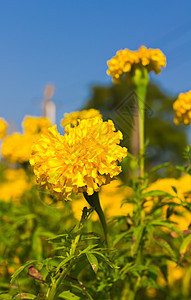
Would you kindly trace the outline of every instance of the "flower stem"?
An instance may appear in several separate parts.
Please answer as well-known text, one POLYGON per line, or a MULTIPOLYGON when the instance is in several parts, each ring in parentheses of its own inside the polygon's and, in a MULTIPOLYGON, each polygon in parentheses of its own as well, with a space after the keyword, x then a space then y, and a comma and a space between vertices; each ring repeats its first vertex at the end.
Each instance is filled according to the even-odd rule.
POLYGON ((90 206, 94 208, 98 215, 104 232, 105 240, 107 247, 108 247, 107 229, 107 226, 104 214, 100 204, 98 192, 94 192, 94 194, 93 195, 89 195, 86 193, 84 193, 84 196, 86 200, 90 205, 90 206))
POLYGON ((141 68, 136 68, 133 72, 132 77, 132 81, 135 92, 137 97, 138 105, 139 125, 139 144, 140 164, 140 177, 144 177, 144 128, 144 123, 145 103, 145 99, 147 90, 147 86, 149 81, 148 72, 146 68, 144 67, 139 67, 141 68))
MULTIPOLYGON (((70 265, 64 268, 59 277, 55 283, 52 287, 49 294, 47 298, 47 300, 53 300, 55 297, 57 291, 60 285, 64 280, 72 268, 73 264, 71 262, 70 265)), ((76 249, 80 240, 81 236, 81 231, 79 231, 79 233, 75 238, 71 246, 71 247, 69 255, 71 258, 74 254, 75 256, 76 249)), ((81 229, 85 220, 87 219, 87 207, 84 207, 81 218, 80 223, 79 221, 78 228, 76 229, 81 229)))

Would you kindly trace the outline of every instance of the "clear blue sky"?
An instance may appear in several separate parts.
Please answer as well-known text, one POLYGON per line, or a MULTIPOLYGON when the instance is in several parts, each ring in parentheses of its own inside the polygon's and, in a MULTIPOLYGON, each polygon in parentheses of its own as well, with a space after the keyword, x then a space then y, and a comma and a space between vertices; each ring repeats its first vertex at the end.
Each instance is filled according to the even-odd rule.
POLYGON ((30 1, 22 0, 0 0, 0 99, 1 109, 0 116, 4 117, 9 121, 14 121, 18 128, 25 114, 40 115, 40 101, 42 97, 44 86, 49 83, 53 83, 57 89, 53 99, 57 105, 57 122, 59 123, 63 113, 74 111, 81 107, 89 97, 91 84, 107 84, 112 81, 106 74, 106 61, 116 54, 117 49, 128 48, 135 51, 140 45, 155 48, 159 48, 167 55, 167 66, 159 76, 150 76, 160 83, 164 89, 171 93, 177 94, 191 89, 191 0, 178 1, 164 0, 159 1, 143 0, 131 1, 115 0, 34 0, 30 1))

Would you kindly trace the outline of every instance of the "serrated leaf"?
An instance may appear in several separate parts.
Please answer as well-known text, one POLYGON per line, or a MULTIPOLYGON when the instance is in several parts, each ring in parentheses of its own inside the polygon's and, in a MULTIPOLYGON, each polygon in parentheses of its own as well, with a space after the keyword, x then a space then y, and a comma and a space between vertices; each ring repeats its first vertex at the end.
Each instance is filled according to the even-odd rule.
POLYGON ((96 257, 91 253, 86 253, 87 258, 94 272, 97 273, 98 267, 98 261, 96 257))
POLYGON ((80 298, 74 294, 72 293, 68 290, 69 291, 65 291, 60 294, 59 297, 64 299, 67 300, 79 300, 80 298))

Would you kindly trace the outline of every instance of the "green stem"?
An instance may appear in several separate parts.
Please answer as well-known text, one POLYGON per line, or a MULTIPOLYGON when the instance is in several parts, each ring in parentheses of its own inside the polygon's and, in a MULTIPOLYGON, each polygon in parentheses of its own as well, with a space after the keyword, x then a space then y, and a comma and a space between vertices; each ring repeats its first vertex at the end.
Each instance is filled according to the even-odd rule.
POLYGON ((140 162, 140 176, 144 178, 144 120, 145 104, 145 100, 147 89, 148 81, 149 81, 147 68, 141 67, 140 68, 136 68, 133 72, 132 77, 132 81, 137 98, 138 104, 139 124, 139 144, 140 162))
POLYGON ((100 204, 98 193, 99 192, 94 192, 94 194, 93 195, 89 195, 86 193, 84 193, 84 196, 86 200, 90 205, 90 206, 94 208, 98 215, 104 232, 105 240, 107 247, 108 247, 107 229, 107 226, 104 214, 100 204))
POLYGON ((67 267, 66 270, 63 270, 60 276, 50 291, 48 298, 48 300, 54 300, 54 298, 58 289, 60 285, 66 277, 68 273, 72 267, 71 265, 68 269, 67 267))
MULTIPOLYGON (((69 263, 71 264, 67 267, 65 267, 57 280, 54 285, 53 285, 47 298, 49 300, 54 300, 54 298, 58 289, 60 285, 64 280, 72 268, 73 264, 69 263)), ((75 238, 71 246, 70 252, 69 255, 70 257, 74 255, 76 251, 76 249, 81 237, 81 231, 75 238)), ((87 219, 87 209, 85 206, 82 213, 81 219, 80 221, 77 229, 83 228, 82 227, 85 219, 87 219)))

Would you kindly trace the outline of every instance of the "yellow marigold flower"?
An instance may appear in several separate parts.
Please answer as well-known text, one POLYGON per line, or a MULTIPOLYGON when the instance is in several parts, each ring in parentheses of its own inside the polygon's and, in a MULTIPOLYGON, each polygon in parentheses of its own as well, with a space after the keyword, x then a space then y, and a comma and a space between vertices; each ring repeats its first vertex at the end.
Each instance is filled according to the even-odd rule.
POLYGON ((7 132, 7 122, 2 118, 0 118, 0 140, 5 137, 5 136, 7 132))
POLYGON ((7 201, 11 200, 18 201, 20 198, 24 193, 25 192, 30 189, 31 185, 30 181, 29 183, 25 172, 23 169, 15 169, 17 170, 10 169, 6 169, 3 174, 5 179, 5 181, 2 181, 0 184, 0 200, 7 201))
POLYGON ((186 93, 181 93, 178 97, 176 101, 174 102, 173 107, 175 115, 174 122, 177 126, 178 125, 181 123, 185 124, 183 125, 187 125, 191 124, 191 91, 190 91, 186 93))
POLYGON ((59 199, 69 199, 72 193, 87 192, 88 195, 92 195, 94 191, 98 191, 101 185, 109 183, 113 177, 118 175, 121 171, 121 167, 117 165, 117 161, 121 161, 127 154, 127 149, 119 145, 122 135, 120 131, 115 132, 115 128, 112 121, 104 122, 100 117, 97 117, 85 120, 79 120, 79 125, 73 128, 69 125, 65 127, 65 136, 61 135, 58 133, 56 125, 48 129, 48 132, 43 135, 33 147, 30 162, 34 167, 34 172, 40 185, 46 188, 59 199))
POLYGON ((47 129, 48 128, 52 126, 51 122, 48 118, 44 117, 40 117, 26 116, 23 121, 22 124, 24 132, 24 133, 31 134, 37 134, 44 133, 47 129))
POLYGON ((102 118, 102 116, 99 111, 100 110, 92 109, 87 109, 89 110, 84 110, 70 113, 70 114, 65 113, 64 115, 64 119, 61 120, 61 126, 65 127, 67 125, 77 126, 79 122, 79 120, 86 119, 88 119, 93 118, 98 116, 102 118))
POLYGON ((132 51, 128 49, 121 50, 117 51, 116 56, 112 58, 107 62, 108 66, 107 74, 111 76, 112 76, 113 80, 114 83, 118 83, 124 74, 129 75, 132 69, 138 68, 141 67, 146 67, 148 71, 149 72, 153 71, 157 74, 161 73, 161 68, 166 66, 166 58, 162 51, 158 49, 148 49, 144 46, 142 46, 139 50, 135 51, 132 51))
POLYGON ((31 149, 32 145, 36 138, 36 136, 34 135, 25 134, 23 135, 19 133, 13 133, 12 135, 8 136, 3 140, 2 147, 2 156, 8 161, 12 163, 23 163, 29 161, 29 158, 31 153, 31 149))
MULTIPOLYGON (((112 181, 107 185, 102 186, 99 193, 100 202, 102 203, 103 210, 107 217, 111 217, 119 215, 126 215, 128 214, 132 215, 133 209, 133 204, 129 203, 125 203, 122 207, 121 205, 122 201, 131 197, 133 193, 133 192, 132 188, 125 186, 119 186, 123 183, 118 179, 112 181)), ((87 206, 87 203, 83 196, 78 195, 80 196, 75 196, 76 201, 72 201, 72 208, 75 218, 80 220, 80 219, 82 212, 82 207, 87 206)), ((97 220, 98 218, 97 214, 93 214, 93 220, 97 220)))

